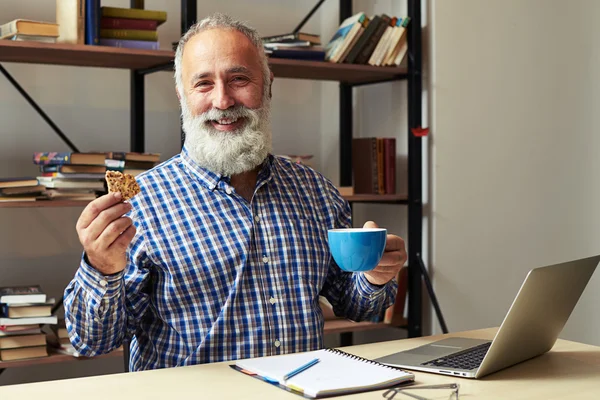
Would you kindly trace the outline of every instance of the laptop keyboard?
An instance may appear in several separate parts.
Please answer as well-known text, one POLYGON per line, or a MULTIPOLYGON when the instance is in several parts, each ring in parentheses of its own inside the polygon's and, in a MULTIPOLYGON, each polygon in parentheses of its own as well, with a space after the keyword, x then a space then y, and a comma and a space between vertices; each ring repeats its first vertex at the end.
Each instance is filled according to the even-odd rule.
POLYGON ((488 342, 481 345, 476 346, 465 351, 451 354, 450 355, 423 363, 422 365, 426 366, 443 367, 449 368, 470 370, 478 368, 483 360, 492 342, 488 342))

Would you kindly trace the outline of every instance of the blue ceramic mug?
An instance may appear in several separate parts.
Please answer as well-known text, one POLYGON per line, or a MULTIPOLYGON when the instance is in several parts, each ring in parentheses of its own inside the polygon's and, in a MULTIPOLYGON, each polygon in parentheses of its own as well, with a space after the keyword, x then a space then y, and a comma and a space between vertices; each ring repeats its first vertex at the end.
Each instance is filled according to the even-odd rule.
POLYGON ((362 271, 369 271, 373 269, 377 266, 383 255, 385 249, 387 232, 386 228, 343 228, 339 229, 328 229, 329 248, 335 261, 340 268, 345 271, 355 272, 362 271))

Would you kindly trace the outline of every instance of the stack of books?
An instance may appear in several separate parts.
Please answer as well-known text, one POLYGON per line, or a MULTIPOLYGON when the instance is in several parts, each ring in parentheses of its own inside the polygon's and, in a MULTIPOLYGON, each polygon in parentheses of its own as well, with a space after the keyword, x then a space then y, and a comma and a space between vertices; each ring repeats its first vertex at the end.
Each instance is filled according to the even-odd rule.
POLYGON ((43 196, 45 191, 45 186, 39 184, 36 177, 13 177, 11 178, 0 178, 0 202, 11 202, 34 201, 41 196, 43 196))
POLYGON ((33 41, 50 43, 54 43, 59 35, 59 25, 55 23, 22 19, 16 19, 0 25, 0 39, 4 39, 18 41, 33 41))
POLYGON ((0 287, 0 362, 43 357, 48 356, 46 336, 40 328, 40 324, 57 324, 57 317, 51 313, 54 299, 48 299, 39 285, 21 287, 0 287))
POLYGON ((166 11, 146 10, 140 9, 109 7, 100 7, 99 32, 99 45, 115 47, 135 48, 144 49, 151 49, 156 50, 160 48, 157 27, 165 22, 167 17, 166 11))
POLYGON ((303 60, 323 61, 325 58, 325 50, 321 45, 321 39, 319 35, 300 32, 264 37, 262 38, 264 50, 269 57, 276 58, 285 58, 303 60))
POLYGON ((404 59, 408 49, 406 28, 410 21, 410 17, 391 17, 385 14, 369 17, 364 13, 360 12, 344 20, 325 48, 326 52, 325 59, 330 62, 339 63, 364 64, 375 66, 399 66, 404 59))
POLYGON ((106 168, 105 164, 106 154, 101 152, 89 153, 67 152, 34 152, 33 157, 33 163, 39 166, 41 174, 37 178, 38 183, 46 188, 44 195, 51 200, 83 200, 90 201, 96 198, 98 194, 106 193, 104 178, 106 168))

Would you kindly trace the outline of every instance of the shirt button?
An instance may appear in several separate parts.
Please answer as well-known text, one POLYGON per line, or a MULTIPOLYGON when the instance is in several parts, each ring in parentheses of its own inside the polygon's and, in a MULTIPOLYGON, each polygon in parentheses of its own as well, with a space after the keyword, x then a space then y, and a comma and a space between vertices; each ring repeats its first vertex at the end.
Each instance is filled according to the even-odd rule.
POLYGON ((107 282, 106 280, 102 280, 100 281, 99 282, 100 286, 105 287, 109 284, 107 282))
POLYGON ((231 187, 227 187, 225 190, 228 195, 231 195, 232 194, 232 190, 231 187))
POLYGON ((281 343, 279 340, 276 340, 274 343, 275 347, 280 347, 281 343))
POLYGON ((257 214, 254 218, 256 222, 259 222, 260 220, 260 216, 258 215, 257 214))
POLYGON ((269 262, 269 258, 266 256, 265 255, 262 259, 262 260, 264 263, 268 263, 269 262))
POLYGON ((276 303, 278 301, 273 297, 271 297, 269 301, 272 305, 276 303))

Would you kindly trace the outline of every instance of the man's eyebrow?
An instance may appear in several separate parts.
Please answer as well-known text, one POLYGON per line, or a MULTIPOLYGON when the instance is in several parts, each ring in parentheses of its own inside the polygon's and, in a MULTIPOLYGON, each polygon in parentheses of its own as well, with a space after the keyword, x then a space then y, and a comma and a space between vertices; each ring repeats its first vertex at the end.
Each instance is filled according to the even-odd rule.
POLYGON ((197 81, 200 80, 207 78, 212 76, 213 74, 209 72, 205 72, 203 73, 197 73, 192 76, 191 81, 192 84, 197 81))
POLYGON ((225 71, 229 74, 236 73, 241 73, 249 75, 253 75, 251 71, 247 68, 243 66, 236 66, 228 69, 225 71))

